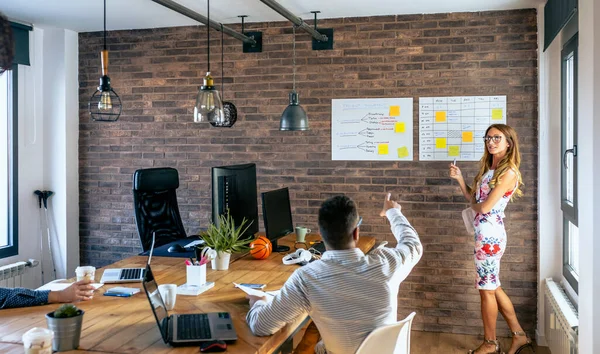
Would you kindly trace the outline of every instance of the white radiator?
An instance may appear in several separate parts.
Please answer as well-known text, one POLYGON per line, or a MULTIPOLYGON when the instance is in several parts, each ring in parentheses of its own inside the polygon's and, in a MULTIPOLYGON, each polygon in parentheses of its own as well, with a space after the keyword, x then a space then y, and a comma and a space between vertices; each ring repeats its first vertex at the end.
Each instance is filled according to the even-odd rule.
POLYGON ((0 266, 0 286, 10 288, 21 287, 23 282, 23 278, 31 274, 31 268, 38 266, 39 262, 37 260, 29 259, 31 260, 17 262, 3 266, 0 266))
POLYGON ((546 278, 545 285, 545 336, 552 354, 578 354, 578 314, 576 310, 562 288, 550 278, 546 278))

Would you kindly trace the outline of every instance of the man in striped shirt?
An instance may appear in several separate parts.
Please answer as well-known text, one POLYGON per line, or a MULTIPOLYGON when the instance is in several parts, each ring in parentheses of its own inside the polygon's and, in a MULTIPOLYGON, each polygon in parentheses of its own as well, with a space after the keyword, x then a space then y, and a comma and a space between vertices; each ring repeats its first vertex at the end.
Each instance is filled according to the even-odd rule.
POLYGON ((300 316, 309 315, 319 330, 322 340, 314 351, 318 353, 339 354, 353 354, 363 341, 375 328, 397 322, 397 296, 400 284, 407 276, 422 256, 422 246, 417 233, 401 212, 401 206, 390 198, 390 193, 385 199, 381 214, 389 219, 392 231, 397 241, 397 248, 380 248, 366 255, 356 247, 359 236, 359 218, 355 202, 345 196, 332 197, 321 205, 318 218, 320 232, 327 250, 322 258, 296 270, 282 287, 281 292, 270 301, 263 298, 249 297, 251 307, 246 319, 253 333, 260 336, 271 335, 300 316))

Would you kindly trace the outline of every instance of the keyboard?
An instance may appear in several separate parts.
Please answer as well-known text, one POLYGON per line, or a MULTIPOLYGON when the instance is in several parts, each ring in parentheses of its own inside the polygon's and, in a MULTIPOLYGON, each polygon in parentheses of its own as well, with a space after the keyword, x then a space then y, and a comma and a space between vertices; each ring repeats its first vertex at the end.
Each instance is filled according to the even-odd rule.
POLYGON ((123 268, 120 275, 120 280, 134 280, 141 279, 143 275, 143 269, 139 268, 123 268))
POLYGON ((187 314, 185 315, 179 315, 177 318, 177 340, 195 340, 210 339, 211 337, 209 321, 207 314, 187 314))

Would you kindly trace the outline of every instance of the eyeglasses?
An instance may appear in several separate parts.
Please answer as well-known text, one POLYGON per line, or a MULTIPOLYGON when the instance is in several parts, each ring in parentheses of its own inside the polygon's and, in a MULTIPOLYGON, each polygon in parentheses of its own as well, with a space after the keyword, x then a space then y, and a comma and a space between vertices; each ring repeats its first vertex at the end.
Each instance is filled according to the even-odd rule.
POLYGON ((362 223, 363 219, 364 218, 360 217, 359 218, 358 222, 355 228, 359 228, 362 223))
POLYGON ((496 135, 492 136, 487 136, 483 137, 484 142, 487 142, 485 143, 492 141, 495 143, 499 143, 502 139, 503 137, 499 135, 496 135))

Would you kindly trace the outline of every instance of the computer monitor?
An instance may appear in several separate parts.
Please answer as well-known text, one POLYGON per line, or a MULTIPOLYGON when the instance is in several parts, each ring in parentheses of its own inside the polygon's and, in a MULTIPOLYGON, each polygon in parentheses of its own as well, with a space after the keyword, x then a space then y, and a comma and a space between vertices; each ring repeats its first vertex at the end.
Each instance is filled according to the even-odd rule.
POLYGON ((267 237, 272 243, 274 251, 281 252, 289 251, 291 249, 286 246, 277 245, 277 240, 282 237, 294 232, 288 187, 280 189, 261 193, 264 224, 267 237))
POLYGON ((259 228, 257 197, 256 174, 256 165, 252 163, 239 165, 221 166, 211 168, 212 182, 212 221, 215 225, 219 226, 219 216, 226 214, 228 209, 234 221, 236 226, 239 227, 244 217, 250 225, 242 237, 246 239, 251 238, 258 232, 259 228))

